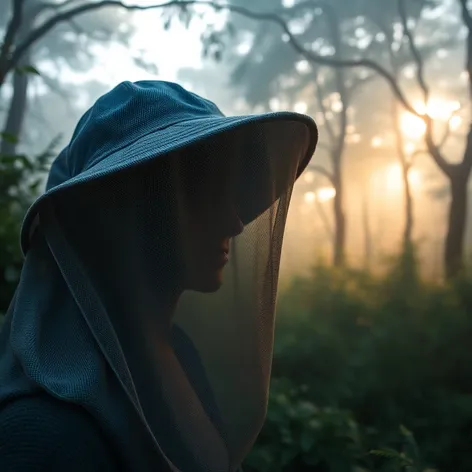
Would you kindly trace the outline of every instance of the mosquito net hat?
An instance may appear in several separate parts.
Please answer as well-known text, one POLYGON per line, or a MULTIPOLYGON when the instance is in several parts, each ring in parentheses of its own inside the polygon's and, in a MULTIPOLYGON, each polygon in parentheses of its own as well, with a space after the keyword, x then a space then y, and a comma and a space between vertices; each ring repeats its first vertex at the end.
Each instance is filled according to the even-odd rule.
POLYGON ((82 406, 117 448, 120 460, 132 470, 158 470, 226 472, 236 470, 253 444, 265 419, 272 357, 275 303, 283 235, 293 185, 311 158, 317 142, 317 128, 310 117, 290 112, 227 117, 212 103, 172 83, 156 81, 123 82, 102 97, 82 116, 67 147, 58 155, 51 168, 45 193, 28 210, 21 232, 21 244, 25 257, 24 267, 0 337, 0 403, 43 390, 61 400, 82 406), (229 263, 218 274, 218 286, 207 286, 214 273, 212 243, 220 241, 231 241, 229 263), (183 289, 168 321, 166 304, 177 287, 183 289), (160 323, 169 327, 168 336, 158 334, 160 323))

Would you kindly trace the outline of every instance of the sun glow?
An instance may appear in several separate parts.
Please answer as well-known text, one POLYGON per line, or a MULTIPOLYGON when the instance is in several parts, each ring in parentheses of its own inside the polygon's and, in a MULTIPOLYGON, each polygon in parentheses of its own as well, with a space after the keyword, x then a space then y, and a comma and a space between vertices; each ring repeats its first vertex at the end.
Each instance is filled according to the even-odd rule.
POLYGON ((324 188, 320 188, 317 192, 317 196, 318 200, 322 202, 330 200, 334 198, 336 194, 336 190, 334 188, 330 187, 326 187, 324 188))
POLYGON ((402 116, 400 126, 402 131, 405 136, 411 139, 417 139, 421 138, 424 134, 426 130, 426 125, 424 121, 420 118, 410 113, 404 113, 402 116))
MULTIPOLYGON (((453 128, 460 126, 461 121, 460 117, 454 115, 460 108, 460 103, 456 101, 443 100, 435 98, 429 100, 427 105, 425 106, 424 102, 418 101, 414 102, 413 105, 414 109, 420 114, 425 115, 425 114, 435 120, 446 122, 450 121, 450 126, 453 128)), ((408 112, 404 112, 401 116, 400 123, 400 127, 404 135, 411 139, 417 140, 424 136, 426 129, 426 124, 422 118, 408 112)))
MULTIPOLYGON (((385 174, 386 184, 386 188, 391 191, 400 191, 403 187, 403 174, 401 166, 399 164, 395 164, 388 167, 385 174)), ((418 189, 421 185, 421 176, 420 172, 416 169, 410 169, 408 176, 408 181, 410 186, 413 190, 418 189)))
POLYGON ((315 191, 305 192, 304 198, 306 203, 312 203, 315 201, 323 202, 331 200, 336 196, 336 190, 332 187, 323 187, 315 191))

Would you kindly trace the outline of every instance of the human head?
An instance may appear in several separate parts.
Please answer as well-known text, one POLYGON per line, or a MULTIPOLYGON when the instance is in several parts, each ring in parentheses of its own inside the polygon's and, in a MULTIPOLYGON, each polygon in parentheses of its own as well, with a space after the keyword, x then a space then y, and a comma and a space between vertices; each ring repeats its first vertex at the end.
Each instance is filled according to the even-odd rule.
MULTIPOLYGON (((175 84, 150 81, 121 84, 98 100, 80 120, 70 142, 53 161, 45 192, 28 210, 22 227, 21 240, 26 268, 11 308, 12 341, 8 341, 15 364, 4 371, 15 372, 10 385, 18 385, 17 373, 24 369, 28 382, 19 383, 39 387, 80 406, 99 412, 101 423, 132 463, 159 470, 163 462, 146 453, 146 464, 140 464, 140 446, 155 421, 156 430, 162 431, 162 423, 155 415, 156 398, 171 407, 176 397, 189 406, 202 389, 215 394, 215 415, 220 417, 231 465, 219 467, 198 453, 216 442, 184 420, 178 429, 189 446, 198 430, 194 465, 180 466, 180 450, 168 460, 179 470, 235 470, 254 442, 265 416, 273 350, 275 304, 283 236, 293 183, 310 161, 317 139, 316 127, 310 118, 288 112, 226 117, 211 103, 175 84), (150 166, 138 174, 137 169, 152 160, 154 165, 171 161, 169 153, 184 152, 189 159, 188 145, 226 132, 232 137, 228 146, 236 148, 242 170, 239 174, 236 212, 246 226, 244 233, 234 239, 230 277, 216 294, 187 293, 173 306, 171 289, 186 271, 181 249, 183 229, 195 227, 179 217, 187 215, 185 193, 172 190, 183 179, 174 171, 166 178, 150 166), (171 336, 174 326, 187 334, 192 348, 189 356, 198 362, 180 363, 188 378, 188 392, 158 396, 149 388, 151 379, 159 380, 162 374, 173 377, 166 346, 173 344, 177 355, 181 344, 171 336), (124 396, 117 394, 118 380, 142 420, 130 433, 119 418, 137 416, 124 410, 124 396), (209 381, 208 389, 193 376, 195 370, 205 371, 209 381), (44 237, 43 253, 33 238, 40 231, 44 237), (183 198, 182 209, 169 199, 171 195, 183 198), (84 362, 77 363, 77 354, 83 353, 84 362), (171 294, 169 300, 159 300, 166 292, 171 294)), ((232 150, 218 147, 210 155, 225 160, 232 150)), ((166 455, 166 447, 155 434, 156 446, 166 455)))
POLYGON ((180 293, 186 289, 205 293, 217 291, 223 282, 223 272, 230 250, 230 240, 242 232, 243 225, 238 215, 236 199, 235 170, 228 153, 209 155, 208 143, 201 143, 115 175, 91 182, 59 194, 55 199, 60 221, 64 223, 67 235, 80 252, 81 258, 86 258, 89 264, 93 264, 97 273, 108 271, 112 277, 123 271, 133 278, 141 281, 141 285, 161 288, 169 293, 180 293))
POLYGON ((239 216, 236 194, 237 173, 234 158, 225 146, 219 144, 220 153, 210 151, 216 144, 202 143, 179 153, 174 163, 178 177, 175 189, 177 200, 177 217, 179 224, 179 250, 183 259, 183 288, 206 293, 218 290, 223 282, 223 270, 230 256, 230 240, 243 232, 243 224, 239 216))

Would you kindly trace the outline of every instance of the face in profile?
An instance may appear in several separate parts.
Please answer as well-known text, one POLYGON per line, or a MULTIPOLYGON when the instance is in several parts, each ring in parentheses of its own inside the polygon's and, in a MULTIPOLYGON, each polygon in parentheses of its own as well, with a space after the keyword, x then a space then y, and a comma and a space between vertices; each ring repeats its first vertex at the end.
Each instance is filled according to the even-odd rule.
POLYGON ((70 191, 56 201, 57 210, 71 240, 90 266, 115 266, 116 271, 107 274, 116 275, 124 271, 133 273, 135 278, 142 286, 158 284, 170 290, 175 283, 176 290, 192 290, 206 293, 216 291, 222 286, 224 269, 230 258, 230 240, 243 231, 243 225, 238 215, 235 195, 234 162, 227 154, 211 153, 216 157, 209 159, 207 150, 203 155, 190 154, 174 156, 170 161, 158 160, 148 166, 92 183, 70 191))
POLYGON ((222 155, 210 165, 203 164, 198 170, 194 166, 194 171, 189 174, 183 197, 179 200, 184 206, 182 213, 185 217, 180 218, 182 241, 182 253, 184 265, 184 289, 208 293, 216 291, 220 288, 223 282, 223 271, 231 256, 230 251, 230 242, 232 238, 240 234, 243 230, 243 224, 239 217, 235 201, 234 180, 235 173, 231 166, 229 156, 222 155))

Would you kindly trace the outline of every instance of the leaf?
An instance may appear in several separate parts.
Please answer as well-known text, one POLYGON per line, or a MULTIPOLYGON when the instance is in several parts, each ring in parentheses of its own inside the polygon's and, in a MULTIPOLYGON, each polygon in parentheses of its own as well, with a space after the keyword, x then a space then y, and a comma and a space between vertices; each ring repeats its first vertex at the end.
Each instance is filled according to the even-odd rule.
POLYGON ((157 67, 154 63, 146 61, 144 58, 140 57, 134 57, 133 60, 136 65, 137 66, 150 74, 157 75, 158 71, 157 67))
POLYGON ((26 65, 24 66, 20 66, 16 68, 15 67, 15 72, 22 74, 28 74, 41 75, 40 73, 34 66, 30 65, 26 65))
POLYGON ((9 143, 13 143, 14 144, 18 143, 18 139, 17 136, 13 135, 13 134, 5 132, 0 132, 0 137, 4 140, 9 143))
POLYGON ((301 436, 300 443, 301 448, 304 453, 309 452, 312 448, 313 446, 316 442, 316 435, 309 431, 303 431, 301 436))
POLYGON ((401 459, 400 455, 397 451, 389 449, 382 449, 378 450, 370 450, 369 455, 377 456, 378 457, 382 457, 386 459, 401 459))
POLYGON ((403 436, 407 438, 413 437, 412 436, 412 432, 407 428, 403 425, 400 425, 400 431, 403 436))

